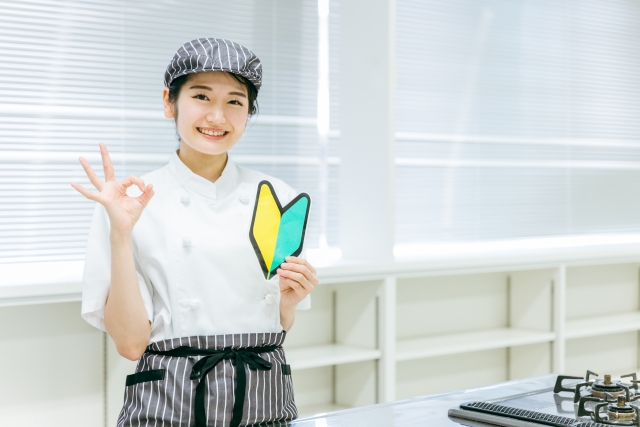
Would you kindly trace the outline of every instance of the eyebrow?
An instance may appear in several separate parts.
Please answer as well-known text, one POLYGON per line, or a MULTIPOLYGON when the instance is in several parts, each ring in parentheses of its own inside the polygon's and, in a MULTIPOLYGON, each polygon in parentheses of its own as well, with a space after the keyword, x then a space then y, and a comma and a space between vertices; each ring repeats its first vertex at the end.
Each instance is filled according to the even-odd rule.
MULTIPOLYGON (((202 85, 193 85, 195 86, 191 86, 190 89, 202 89, 211 91, 212 90, 210 87, 202 85)), ((239 92, 233 91, 228 93, 230 94, 228 95, 234 95, 241 96, 246 98, 246 96, 243 92, 239 92)))

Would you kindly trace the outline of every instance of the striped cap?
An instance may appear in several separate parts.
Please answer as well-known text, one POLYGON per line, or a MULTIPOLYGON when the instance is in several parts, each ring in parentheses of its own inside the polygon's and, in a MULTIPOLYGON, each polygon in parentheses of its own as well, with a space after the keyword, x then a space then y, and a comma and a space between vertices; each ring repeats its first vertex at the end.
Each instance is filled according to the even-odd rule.
POLYGON ((167 68, 164 77, 164 83, 167 87, 176 78, 188 74, 206 71, 223 71, 243 76, 253 83, 259 91, 262 78, 262 69, 260 61, 256 55, 244 46, 225 39, 215 38, 199 38, 186 43, 178 49, 167 68))

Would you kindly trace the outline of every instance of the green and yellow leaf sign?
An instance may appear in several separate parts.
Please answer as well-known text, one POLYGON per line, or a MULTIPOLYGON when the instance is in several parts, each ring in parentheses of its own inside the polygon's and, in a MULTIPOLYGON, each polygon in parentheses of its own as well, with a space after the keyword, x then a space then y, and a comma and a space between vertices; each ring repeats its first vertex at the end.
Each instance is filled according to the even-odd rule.
POLYGON ((250 230, 250 239, 266 279, 271 277, 285 260, 286 256, 297 256, 301 254, 310 206, 310 196, 302 192, 283 208, 280 203, 270 182, 262 180, 258 185, 257 195, 250 230))

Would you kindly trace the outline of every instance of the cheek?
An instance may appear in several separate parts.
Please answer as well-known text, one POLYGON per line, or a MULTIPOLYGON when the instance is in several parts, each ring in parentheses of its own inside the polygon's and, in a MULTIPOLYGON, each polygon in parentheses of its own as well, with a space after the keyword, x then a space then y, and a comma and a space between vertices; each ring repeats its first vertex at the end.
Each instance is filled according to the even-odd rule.
POLYGON ((227 119, 232 123, 235 132, 244 132, 248 116, 247 112, 243 111, 239 111, 235 108, 234 110, 228 111, 226 115, 227 119))
POLYGON ((181 128, 190 127, 195 121, 206 113, 200 108, 197 104, 185 102, 178 106, 178 128, 183 129, 181 128))

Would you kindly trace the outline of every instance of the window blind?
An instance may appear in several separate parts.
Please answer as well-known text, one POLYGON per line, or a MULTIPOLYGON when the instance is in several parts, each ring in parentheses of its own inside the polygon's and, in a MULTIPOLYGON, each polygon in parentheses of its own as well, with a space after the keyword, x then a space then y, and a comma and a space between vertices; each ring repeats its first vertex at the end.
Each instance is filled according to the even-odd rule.
POLYGON ((640 229, 640 26, 640 3, 618 0, 514 1, 508 0, 398 0, 397 5, 397 187, 396 244, 401 245, 428 243, 503 240, 545 236, 600 235, 607 233, 637 233, 640 229))
MULTIPOLYGON (((318 132, 316 127, 318 6, 316 1, 248 0, 229 2, 219 0, 170 2, 101 0, 51 1, 26 0, 20 2, 0 1, 0 128, 0 263, 75 260, 83 259, 93 205, 69 186, 74 181, 93 189, 77 160, 81 154, 89 159, 93 167, 101 174, 97 143, 104 142, 112 154, 118 180, 130 174, 141 175, 165 164, 178 145, 173 121, 163 117, 161 97, 164 70, 177 48, 188 40, 209 36, 232 39, 248 47, 258 55, 263 63, 264 81, 258 98, 260 109, 258 117, 250 122, 244 137, 232 151, 238 163, 266 172, 284 180, 297 190, 315 194, 323 178, 328 186, 326 232, 329 243, 337 244, 337 164, 330 162, 328 175, 319 172, 318 132)), ((319 216, 312 210, 306 241, 309 248, 317 247, 319 239, 319 216)), ((336 152, 334 140, 330 152, 336 152)))

